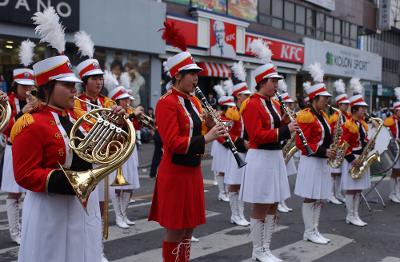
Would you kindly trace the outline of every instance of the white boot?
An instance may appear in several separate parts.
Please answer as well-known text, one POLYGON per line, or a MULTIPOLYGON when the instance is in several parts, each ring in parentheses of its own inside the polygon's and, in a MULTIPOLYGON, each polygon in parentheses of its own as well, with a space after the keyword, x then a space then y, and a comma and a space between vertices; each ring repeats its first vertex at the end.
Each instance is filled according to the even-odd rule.
POLYGON ((314 206, 313 212, 314 216, 313 218, 314 224, 314 228, 315 232, 318 236, 319 237, 323 240, 327 242, 328 242, 332 241, 330 239, 325 237, 320 233, 318 229, 320 217, 321 209, 322 207, 320 202, 316 202, 314 206))
POLYGON ((365 226, 369 223, 364 222, 359 216, 359 212, 360 198, 360 193, 356 193, 355 197, 354 198, 354 216, 355 218, 361 226, 365 226))
POLYGON ((303 240, 312 242, 318 244, 327 244, 328 242, 318 236, 315 231, 314 222, 314 203, 303 203, 302 208, 302 214, 305 227, 305 230, 303 236, 303 240))
POLYGON ((342 204, 335 196, 335 177, 333 177, 331 176, 332 183, 330 184, 332 184, 331 191, 331 196, 328 200, 328 202, 332 203, 333 204, 339 205, 342 204))
POLYGON ((282 213, 287 213, 290 211, 286 209, 282 203, 281 201, 279 204, 278 202, 278 205, 277 210, 282 213))
POLYGON ((233 225, 234 224, 241 226, 247 226, 247 223, 244 223, 241 218, 239 214, 238 197, 238 192, 229 192, 229 197, 231 212, 232 213, 231 216, 230 221, 233 225))
POLYGON ((131 193, 129 192, 123 192, 122 194, 121 211, 123 219, 126 224, 130 226, 131 225, 135 225, 135 222, 130 220, 129 219, 127 216, 127 208, 128 208, 131 196, 131 193))
POLYGON ((218 184, 219 192, 218 196, 218 200, 226 202, 229 202, 229 198, 226 193, 225 188, 224 180, 224 176, 217 175, 216 177, 218 184))
POLYGON ((392 202, 396 203, 400 203, 400 198, 399 200, 397 192, 398 184, 397 178, 391 178, 390 181, 391 188, 391 192, 389 196, 389 198, 392 202))
POLYGON ((282 260, 278 258, 273 255, 270 249, 270 245, 273 232, 274 234, 276 217, 275 215, 267 215, 265 219, 264 228, 264 242, 263 247, 264 245, 264 251, 269 258, 273 259, 273 261, 277 262, 281 262, 282 260))
POLYGON ((341 176, 335 176, 335 181, 334 179, 335 184, 336 196, 337 199, 343 203, 345 203, 345 198, 343 194, 342 195, 341 180, 341 176))
POLYGON ((294 210, 293 209, 288 207, 284 199, 281 203, 281 204, 284 208, 290 212, 294 210))
MULTIPOLYGON (((129 224, 128 226, 124 221, 121 211, 121 196, 115 195, 115 197, 111 199, 114 209, 116 217, 116 225, 121 228, 124 229, 125 229, 129 228, 129 224)), ((119 193, 122 194, 122 193, 123 192, 119 193)))
POLYGON ((350 194, 347 194, 345 195, 346 199, 346 207, 347 211, 346 222, 348 224, 352 224, 356 226, 363 226, 356 218, 354 212, 354 195, 350 194))
POLYGON ((7 197, 6 202, 6 206, 7 214, 9 225, 9 229, 11 240, 19 245, 20 245, 21 237, 21 228, 19 220, 19 200, 15 199, 8 199, 7 197))
POLYGON ((275 262, 272 258, 268 257, 264 251, 264 224, 263 220, 250 218, 251 225, 250 228, 250 233, 252 241, 253 246, 252 255, 252 260, 254 261, 267 262, 275 262))
POLYGON ((247 225, 245 226, 249 226, 250 224, 249 220, 248 222, 244 215, 244 201, 240 200, 238 200, 238 203, 239 215, 243 223, 247 225))

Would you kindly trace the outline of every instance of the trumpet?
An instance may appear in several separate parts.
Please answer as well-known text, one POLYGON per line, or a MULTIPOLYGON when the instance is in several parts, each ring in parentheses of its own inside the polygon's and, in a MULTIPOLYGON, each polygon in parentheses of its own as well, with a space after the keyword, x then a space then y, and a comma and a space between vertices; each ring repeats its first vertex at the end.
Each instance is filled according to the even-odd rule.
MULTIPOLYGON (((211 115, 213 119, 216 124, 221 123, 226 127, 222 122, 216 112, 211 106, 205 97, 203 93, 199 87, 195 86, 195 93, 200 100, 204 109, 211 115)), ((241 168, 247 164, 241 157, 238 152, 237 149, 230 136, 228 132, 228 136, 225 141, 228 143, 230 149, 233 154, 239 168, 241 168)))
MULTIPOLYGON (((155 121, 153 118, 143 113, 139 115, 138 119, 140 124, 154 130, 156 128, 155 121)), ((134 113, 133 113, 132 113, 127 117, 131 120, 137 117, 136 116, 134 113)), ((130 106, 129 106, 129 109, 132 109, 134 112, 135 108, 130 106)))
MULTIPOLYGON (((300 139, 307 153, 307 156, 309 156, 313 154, 314 153, 311 148, 310 148, 304 135, 302 130, 301 129, 297 129, 296 132, 300 139)), ((279 92, 276 92, 276 95, 282 107, 282 108, 289 117, 290 121, 296 121, 294 116, 292 112, 287 107, 283 101, 283 99, 279 92)))

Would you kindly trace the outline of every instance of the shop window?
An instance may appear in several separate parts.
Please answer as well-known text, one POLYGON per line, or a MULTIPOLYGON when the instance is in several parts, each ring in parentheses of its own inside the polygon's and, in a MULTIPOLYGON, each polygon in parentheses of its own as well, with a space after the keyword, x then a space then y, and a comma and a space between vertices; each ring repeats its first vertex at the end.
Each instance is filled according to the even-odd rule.
POLYGON ((358 30, 357 25, 351 24, 350 29, 350 39, 355 40, 357 40, 358 35, 357 30, 357 28, 358 30))
POLYGON ((270 25, 272 24, 271 9, 271 0, 259 0, 258 3, 258 15, 259 23, 265 25, 270 25))
POLYGON ((282 22, 283 14, 283 0, 272 0, 272 25, 273 27, 281 29, 283 24, 282 22))
POLYGON ((306 11, 306 35, 314 37, 315 35, 316 16, 316 14, 314 10, 308 9, 306 11))
POLYGON ((335 19, 334 22, 334 42, 339 43, 341 42, 341 20, 337 19, 335 19))
POLYGON ((302 6, 296 5, 296 30, 295 28, 296 33, 304 35, 305 33, 305 8, 302 6))
POLYGON ((294 4, 286 1, 284 4, 284 19, 285 21, 284 26, 285 30, 292 31, 294 31, 294 25, 295 17, 294 4))
POLYGON ((324 35, 325 27, 325 17, 323 13, 317 13, 316 16, 316 38, 320 40, 324 40, 325 34, 324 35))

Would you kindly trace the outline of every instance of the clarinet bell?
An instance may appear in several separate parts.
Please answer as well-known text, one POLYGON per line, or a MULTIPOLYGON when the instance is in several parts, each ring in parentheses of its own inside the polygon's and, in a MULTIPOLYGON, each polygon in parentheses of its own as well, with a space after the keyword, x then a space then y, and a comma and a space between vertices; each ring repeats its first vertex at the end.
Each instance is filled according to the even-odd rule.
POLYGON ((307 151, 307 156, 311 156, 313 153, 314 155, 314 153, 311 148, 307 145, 305 145, 306 153, 307 151))
POLYGON ((238 168, 242 168, 243 167, 248 163, 244 161, 239 154, 240 153, 235 152, 237 153, 234 153, 234 156, 238 166, 238 168))

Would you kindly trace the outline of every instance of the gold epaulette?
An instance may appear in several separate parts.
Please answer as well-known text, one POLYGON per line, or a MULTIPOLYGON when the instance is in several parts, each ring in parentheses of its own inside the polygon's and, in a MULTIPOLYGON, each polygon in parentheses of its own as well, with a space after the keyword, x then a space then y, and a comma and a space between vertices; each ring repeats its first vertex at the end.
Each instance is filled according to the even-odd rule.
POLYGON ((242 103, 239 110, 240 114, 244 113, 243 112, 250 100, 250 97, 249 97, 245 99, 242 103))
POLYGON ((393 116, 391 116, 387 118, 384 120, 384 125, 387 127, 389 127, 395 124, 395 122, 393 118, 393 116))
POLYGON ((165 98, 172 93, 172 89, 169 89, 166 93, 159 98, 160 100, 165 98))
POLYGON ((326 112, 322 111, 322 114, 325 119, 328 123, 330 125, 332 122, 326 112))
POLYGON ((349 130, 349 132, 354 133, 358 133, 358 126, 351 120, 347 120, 344 125, 345 128, 349 130))
POLYGON ((240 114, 238 110, 237 111, 237 107, 231 107, 227 109, 225 113, 225 117, 231 120, 236 121, 240 120, 240 114))
POLYGON ((76 118, 77 119, 84 115, 86 112, 86 111, 79 107, 74 107, 73 112, 76 118))
POLYGON ((297 114, 296 121, 299 123, 313 123, 315 121, 315 117, 314 116, 311 112, 309 108, 301 110, 297 114))
POLYGON ((368 131, 369 128, 368 125, 365 120, 361 120, 361 123, 366 131, 368 131))
POLYGON ((337 121, 338 119, 338 112, 337 114, 336 112, 332 114, 330 118, 330 122, 332 123, 337 121))
POLYGON ((74 109, 77 108, 83 110, 81 104, 81 102, 77 99, 75 99, 74 102, 74 109))
POLYGON ((110 108, 115 105, 116 105, 116 102, 112 100, 107 97, 105 97, 104 103, 104 107, 106 108, 110 108))
POLYGON ((17 135, 20 134, 23 129, 28 126, 34 123, 34 121, 33 117, 30 113, 26 113, 22 115, 14 124, 11 131, 10 136, 11 143, 12 143, 17 135))
POLYGON ((197 105, 197 108, 201 109, 200 110, 200 112, 198 113, 202 114, 203 110, 201 102, 199 98, 195 96, 193 96, 194 101, 197 105))

